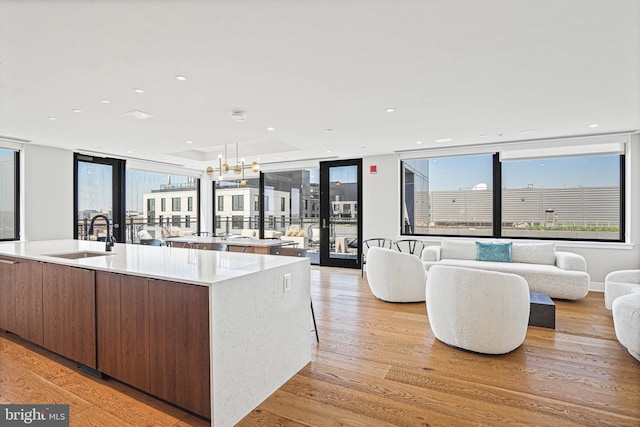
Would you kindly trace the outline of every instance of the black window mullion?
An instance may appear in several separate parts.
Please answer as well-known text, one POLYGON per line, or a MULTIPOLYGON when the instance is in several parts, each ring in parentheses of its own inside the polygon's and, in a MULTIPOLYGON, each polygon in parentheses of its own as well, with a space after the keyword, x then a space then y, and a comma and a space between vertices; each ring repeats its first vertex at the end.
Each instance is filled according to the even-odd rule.
POLYGON ((619 236, 619 240, 624 243, 625 239, 625 221, 626 217, 625 212, 625 202, 626 204, 625 196, 626 192, 625 181, 626 172, 625 163, 625 156, 623 153, 620 157, 620 208, 619 206, 620 213, 619 236))
POLYGON ((264 189, 265 185, 265 177, 264 172, 261 171, 259 177, 259 193, 258 208, 259 214, 259 226, 258 230, 259 234, 259 238, 264 238, 265 217, 264 210, 264 199, 265 193, 264 189))
POLYGON ((501 237, 502 225, 502 171, 499 153, 494 153, 493 158, 493 231, 492 233, 493 237, 501 237))

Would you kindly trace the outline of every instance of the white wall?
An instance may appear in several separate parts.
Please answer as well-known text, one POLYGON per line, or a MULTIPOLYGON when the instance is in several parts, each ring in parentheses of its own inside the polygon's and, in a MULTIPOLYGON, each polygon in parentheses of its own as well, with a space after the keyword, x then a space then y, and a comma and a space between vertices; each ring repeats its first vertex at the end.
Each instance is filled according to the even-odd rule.
POLYGON ((400 233, 400 182, 399 161, 396 155, 388 155, 384 156, 373 156, 363 158, 363 173, 362 206, 360 210, 362 216, 363 230, 363 239, 379 237, 385 237, 395 239, 400 233), (375 174, 370 173, 370 166, 376 166, 377 170, 375 174))
MULTIPOLYGON (((557 242, 557 247, 562 250, 578 253, 585 257, 587 264, 587 271, 591 275, 592 289, 603 289, 604 277, 610 272, 623 269, 640 269, 640 135, 633 135, 627 156, 626 205, 627 227, 625 231, 628 237, 626 243, 572 242, 557 242)), ((379 237, 398 238, 400 233, 400 162, 396 155, 380 156, 363 158, 363 238, 379 237), (369 165, 377 165, 378 174, 369 174, 369 165)), ((429 244, 436 244, 443 238, 433 237, 425 237, 429 244)))
POLYGON ((30 240, 69 239, 73 238, 73 187, 73 152, 59 149, 29 144, 25 144, 21 153, 21 164, 20 168, 21 182, 20 192, 21 196, 21 240, 30 240))

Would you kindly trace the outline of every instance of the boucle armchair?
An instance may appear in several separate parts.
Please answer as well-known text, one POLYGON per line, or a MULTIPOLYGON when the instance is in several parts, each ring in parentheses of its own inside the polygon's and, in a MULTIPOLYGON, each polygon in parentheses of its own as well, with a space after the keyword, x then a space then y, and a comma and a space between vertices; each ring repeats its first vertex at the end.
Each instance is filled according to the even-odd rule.
POLYGON ((425 301, 426 271, 420 258, 414 255, 398 252, 390 249, 378 247, 371 247, 367 254, 367 278, 371 291, 378 299, 388 302, 420 302, 425 301))
POLYGON ((504 354, 512 351, 522 344, 526 335, 530 310, 529 288, 525 280, 517 275, 499 272, 441 265, 436 265, 431 267, 428 273, 426 292, 426 301, 429 323, 436 338, 451 346, 486 354, 504 354))
POLYGON ((633 357, 640 361, 640 270, 622 270, 613 272, 607 275, 605 279, 605 305, 607 309, 611 309, 614 323, 615 334, 618 340, 628 351, 633 357))
POLYGON ((619 270, 608 274, 605 279, 605 307, 611 311, 613 302, 616 298, 636 292, 640 292, 640 270, 619 270))

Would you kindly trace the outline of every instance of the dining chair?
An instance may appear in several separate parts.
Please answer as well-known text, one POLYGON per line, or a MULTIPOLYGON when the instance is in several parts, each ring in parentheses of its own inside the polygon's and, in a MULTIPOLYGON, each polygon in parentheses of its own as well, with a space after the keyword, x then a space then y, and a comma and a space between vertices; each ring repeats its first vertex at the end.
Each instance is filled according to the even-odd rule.
POLYGON ((227 243, 210 243, 208 248, 209 250, 220 251, 228 251, 228 247, 227 243))
MULTIPOLYGON (((290 247, 270 247, 270 255, 288 256, 299 257, 306 257, 307 249, 290 247)), ((310 302, 311 311, 314 327, 313 331, 315 334, 317 342, 319 342, 319 338, 316 321, 312 299, 310 302)))
POLYGON ((399 252, 403 252, 415 255, 421 257, 422 252, 426 246, 424 241, 416 239, 398 239, 393 242, 395 246, 399 252))

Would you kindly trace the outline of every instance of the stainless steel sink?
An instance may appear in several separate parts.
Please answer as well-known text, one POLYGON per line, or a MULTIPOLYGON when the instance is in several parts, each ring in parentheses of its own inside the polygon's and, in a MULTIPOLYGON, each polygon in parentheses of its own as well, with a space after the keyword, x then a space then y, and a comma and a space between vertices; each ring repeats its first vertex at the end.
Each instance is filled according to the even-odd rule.
POLYGON ((113 253, 104 252, 82 251, 77 252, 66 253, 52 254, 47 254, 46 256, 61 258, 70 259, 79 259, 113 255, 113 253))

